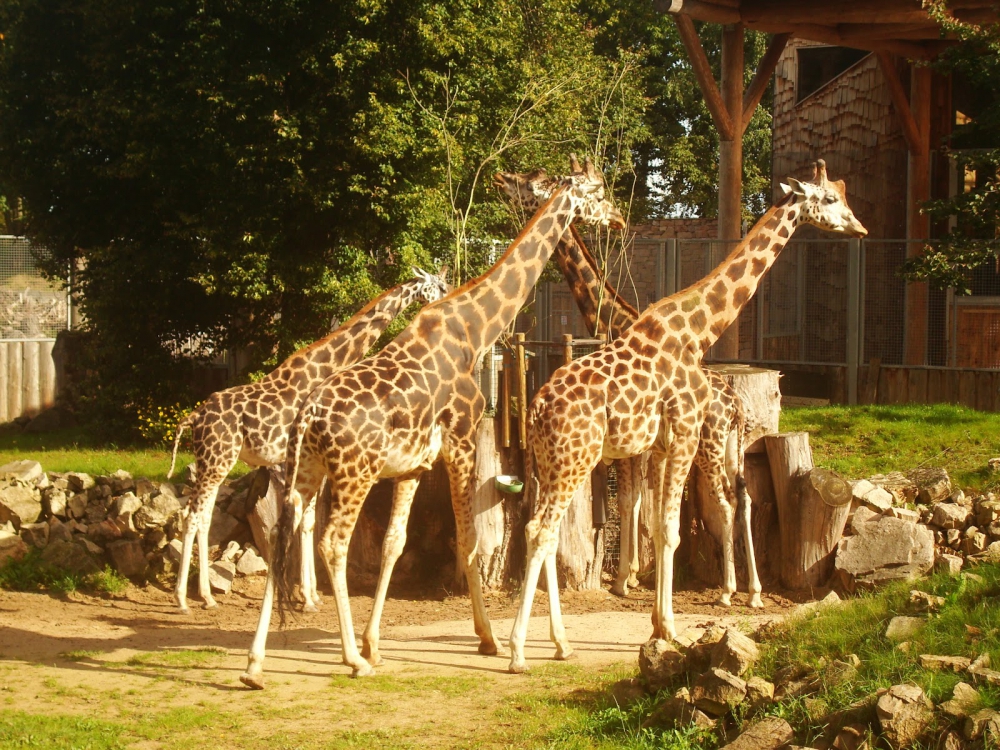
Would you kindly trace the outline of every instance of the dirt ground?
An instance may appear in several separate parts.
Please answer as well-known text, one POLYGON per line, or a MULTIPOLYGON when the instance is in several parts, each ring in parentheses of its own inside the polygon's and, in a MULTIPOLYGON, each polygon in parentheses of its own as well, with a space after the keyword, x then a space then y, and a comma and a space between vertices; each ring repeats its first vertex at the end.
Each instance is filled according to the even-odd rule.
MULTIPOLYGON (((350 693, 359 683, 345 678, 349 671, 341 662, 336 610, 328 596, 318 614, 300 614, 283 630, 273 621, 265 665, 266 691, 248 691, 238 682, 257 621, 263 579, 238 579, 234 592, 218 599, 221 606, 212 610, 195 609, 186 617, 174 610, 171 593, 161 587, 130 588, 122 597, 104 598, 75 593, 64 596, 0 592, 0 700, 5 708, 37 714, 113 714, 107 696, 117 696, 133 708, 217 705, 227 711, 237 710, 251 722, 264 721, 269 733, 284 720, 299 733, 315 722, 326 731, 371 731, 370 714, 337 700, 324 701, 325 711, 291 712, 287 718, 274 715, 279 707, 301 707, 306 696, 350 693), (198 667, 156 662, 157 653, 212 648, 207 664, 198 667)), ((399 680, 440 676, 442 687, 469 685, 444 701, 432 691, 382 690, 376 700, 364 691, 382 729, 420 732, 422 746, 451 747, 498 697, 524 689, 526 677, 506 674, 507 655, 488 657, 477 654, 468 598, 434 593, 418 596, 390 593, 382 624, 382 655, 386 662, 377 672, 399 680)), ((617 664, 635 670, 638 647, 649 637, 653 591, 639 589, 623 599, 601 592, 561 592, 568 635, 579 657, 571 663, 583 669, 598 669, 617 664)), ((794 603, 784 597, 766 594, 764 611, 746 608, 747 594, 737 594, 731 610, 715 606, 716 589, 676 591, 674 605, 679 629, 714 622, 749 625, 782 616, 794 603)), ((553 663, 544 592, 538 592, 526 646, 526 659, 538 671, 553 663)), ((516 602, 505 595, 488 599, 489 612, 497 638, 507 644, 516 602)), ((369 596, 354 596, 352 602, 356 631, 362 632, 372 605, 369 596)))

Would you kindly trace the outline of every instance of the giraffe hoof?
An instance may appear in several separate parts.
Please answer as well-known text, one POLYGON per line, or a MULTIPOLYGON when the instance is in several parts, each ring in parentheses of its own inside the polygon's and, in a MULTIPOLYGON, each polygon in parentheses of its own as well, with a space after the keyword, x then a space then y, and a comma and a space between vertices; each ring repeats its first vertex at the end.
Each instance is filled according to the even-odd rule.
POLYGON ((318 607, 312 604, 308 604, 303 606, 303 613, 315 613, 319 611, 318 607))
POLYGON ((177 606, 177 610, 178 614, 186 615, 190 615, 191 611, 186 604, 182 604, 177 606))
POLYGON ((631 575, 627 582, 628 587, 634 589, 638 587, 639 583, 637 576, 631 575))
POLYGON ((508 668, 508 672, 511 674, 526 674, 529 670, 525 662, 516 662, 512 661, 508 668))
POLYGON ((496 643, 488 641, 481 642, 478 648, 478 652, 482 655, 494 656, 499 653, 499 649, 496 643))
POLYGON ((568 648, 565 650, 557 649, 554 659, 558 661, 568 661, 577 659, 578 655, 574 650, 568 648))
POLYGON ((763 608, 764 604, 761 598, 760 594, 754 594, 751 599, 749 607, 754 608, 763 608))
POLYGON ((203 609, 213 609, 218 606, 217 602, 212 599, 204 602, 202 606, 203 609))
POLYGON ((265 686, 263 676, 261 675, 252 675, 249 673, 242 673, 239 678, 243 684, 252 689, 259 690, 263 690, 265 686))
POLYGON ((352 671, 351 678, 357 678, 371 676, 375 675, 375 671, 370 664, 365 663, 362 665, 352 665, 352 671))
POLYGON ((621 597, 627 597, 628 593, 628 589, 627 586, 619 586, 617 583, 612 586, 610 590, 612 594, 621 597))
POLYGON ((364 657, 372 667, 378 667, 383 666, 385 662, 377 651, 373 655, 365 656, 364 657))
POLYGON ((731 606, 731 596, 727 594, 723 594, 716 600, 716 604, 721 606, 725 606, 727 607, 731 606))

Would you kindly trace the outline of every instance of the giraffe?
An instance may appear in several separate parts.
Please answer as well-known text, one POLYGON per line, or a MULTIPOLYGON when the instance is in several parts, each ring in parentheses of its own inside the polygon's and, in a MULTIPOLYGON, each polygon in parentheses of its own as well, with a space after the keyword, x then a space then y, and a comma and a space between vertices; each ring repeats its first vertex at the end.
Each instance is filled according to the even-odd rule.
POLYGON ((296 550, 292 532, 301 521, 304 505, 311 504, 324 477, 331 487, 330 517, 320 536, 320 549, 333 583, 345 661, 355 677, 374 673, 372 664, 361 656, 356 643, 346 584, 346 555, 353 527, 369 489, 381 477, 396 477, 396 500, 408 507, 421 475, 440 453, 448 470, 459 554, 472 598, 474 626, 480 640, 479 653, 495 654, 499 651, 486 612, 475 560, 477 543, 469 496, 474 465, 476 431, 486 403, 472 374, 476 361, 515 317, 563 234, 574 219, 624 228, 624 218, 604 196, 603 179, 588 159, 583 170, 571 155, 571 173, 535 215, 492 268, 433 305, 426 306, 394 341, 372 358, 334 374, 309 396, 292 428, 286 459, 288 490, 279 522, 272 534, 275 543, 258 626, 241 681, 252 688, 263 688, 263 656, 276 587, 280 615, 289 603, 296 550))
MULTIPOLYGON (((206 608, 217 606, 210 592, 208 573, 208 532, 218 489, 239 458, 254 466, 275 465, 283 460, 290 426, 306 396, 329 375, 342 367, 356 363, 364 356, 393 319, 415 301, 434 302, 451 290, 443 278, 414 268, 414 278, 382 293, 338 329, 292 355, 261 381, 216 392, 178 424, 168 478, 173 474, 182 433, 186 428, 192 431, 196 464, 195 491, 185 517, 182 554, 175 592, 176 603, 181 612, 190 612, 186 601, 189 569, 196 533, 199 547, 199 592, 206 608)), ((315 591, 315 572, 303 582, 303 590, 315 591)))
POLYGON ((761 278, 799 225, 807 223, 840 235, 861 237, 868 233, 847 205, 844 182, 827 180, 825 163, 818 161, 815 184, 790 179, 781 187, 785 193, 720 265, 699 282, 650 306, 620 338, 594 353, 562 366, 539 391, 529 407, 526 475, 536 498, 534 515, 527 525, 527 566, 510 641, 510 672, 525 672, 523 648, 532 603, 541 568, 545 568, 550 607, 550 634, 559 660, 572 654, 561 618, 554 557, 560 521, 573 494, 599 460, 632 457, 652 448, 655 489, 652 535, 656 551, 656 593, 653 616, 653 638, 672 638, 676 635, 672 609, 673 555, 679 541, 679 512, 684 483, 696 452, 711 388, 700 361, 754 293, 761 278))
MULTIPOLYGON (((744 478, 744 440, 746 421, 741 401, 729 383, 717 372, 704 370, 710 389, 710 400, 706 408, 695 463, 704 474, 711 490, 710 496, 719 508, 722 531, 723 590, 717 603, 729 607, 736 588, 735 558, 733 546, 735 510, 738 504, 744 524, 751 608, 762 607, 760 580, 756 568, 750 521, 751 505, 744 478)), ((567 281, 590 334, 609 333, 612 339, 617 338, 638 319, 639 314, 607 280, 574 226, 557 247, 554 257, 567 281)), ((638 549, 639 512, 648 453, 616 460, 620 527, 620 556, 617 576, 611 588, 612 593, 626 597, 629 586, 636 586, 639 567, 638 549)), ((547 179, 543 169, 524 174, 510 174, 507 179, 508 195, 526 210, 532 210, 551 193, 552 180, 547 179)))

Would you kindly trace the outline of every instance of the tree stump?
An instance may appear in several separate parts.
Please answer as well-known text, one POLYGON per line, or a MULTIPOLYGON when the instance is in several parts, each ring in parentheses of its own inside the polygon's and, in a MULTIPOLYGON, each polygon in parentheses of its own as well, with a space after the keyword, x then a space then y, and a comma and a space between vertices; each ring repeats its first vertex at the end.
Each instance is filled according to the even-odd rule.
POLYGON ((815 588, 826 584, 832 573, 836 546, 841 537, 851 505, 851 490, 846 481, 834 472, 814 467, 807 432, 766 435, 765 440, 777 503, 781 545, 781 581, 789 589, 815 588))

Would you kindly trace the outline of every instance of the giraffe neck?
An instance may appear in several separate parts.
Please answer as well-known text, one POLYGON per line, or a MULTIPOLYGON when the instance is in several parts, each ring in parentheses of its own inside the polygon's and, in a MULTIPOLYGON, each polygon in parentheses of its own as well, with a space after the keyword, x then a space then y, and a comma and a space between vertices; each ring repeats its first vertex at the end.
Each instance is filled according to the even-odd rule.
POLYGON ((586 326, 591 335, 607 334, 612 338, 618 338, 639 316, 638 311, 622 298, 600 270, 597 262, 586 246, 574 224, 557 245, 554 257, 568 283, 572 295, 584 318, 586 326))
POLYGON ((664 318, 667 325, 665 330, 678 333, 686 329, 704 353, 736 319, 742 309, 755 292, 763 276, 788 241, 800 220, 800 206, 794 197, 788 197, 771 208, 721 264, 700 281, 680 292, 656 303, 648 312, 651 316, 664 318))
POLYGON ((338 370, 361 360, 367 353, 395 317, 420 298, 421 283, 416 280, 410 280, 383 292, 333 332, 296 352, 286 359, 268 378, 300 382, 301 387, 308 388, 313 382, 317 385, 338 370), (307 371, 309 377, 301 377, 307 371))
POLYGON ((540 208, 499 260, 483 275, 468 282, 442 300, 421 310, 405 331, 394 340, 386 352, 409 348, 417 341, 423 341, 437 349, 440 345, 452 360, 462 360, 463 368, 470 369, 484 350, 493 345, 521 309, 558 243, 573 219, 573 202, 566 188, 561 188, 540 208))

